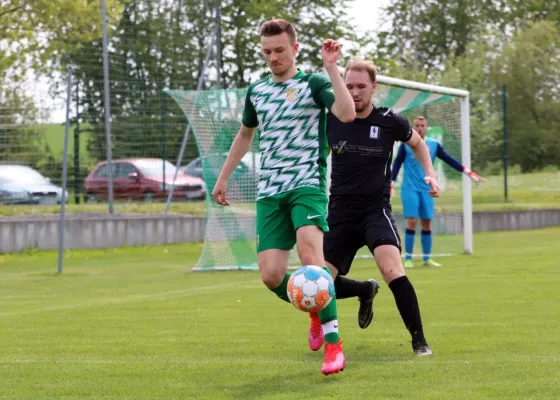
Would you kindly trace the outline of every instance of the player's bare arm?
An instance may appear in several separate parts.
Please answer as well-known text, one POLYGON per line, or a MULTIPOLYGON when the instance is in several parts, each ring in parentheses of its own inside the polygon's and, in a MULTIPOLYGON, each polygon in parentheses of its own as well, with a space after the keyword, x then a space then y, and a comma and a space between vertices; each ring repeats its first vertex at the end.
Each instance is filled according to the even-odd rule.
POLYGON ((434 170, 430 155, 429 150, 426 144, 419 134, 413 129, 412 137, 406 144, 411 148, 414 153, 415 157, 421 165, 426 175, 425 181, 431 188, 429 194, 433 197, 439 197, 440 189, 437 180, 436 174, 434 170))
POLYGON ((217 203, 224 206, 228 206, 230 204, 226 197, 227 187, 227 181, 244 156, 249 150, 255 134, 256 128, 250 128, 242 125, 233 142, 223 167, 217 179, 216 185, 213 190, 212 195, 217 203))
POLYGON ((335 100, 331 109, 332 113, 341 121, 346 123, 352 121, 356 118, 356 114, 354 104, 352 97, 346 88, 346 86, 340 74, 337 63, 341 53, 341 46, 337 41, 330 39, 323 41, 323 44, 321 54, 325 68, 330 78, 335 96, 335 100))

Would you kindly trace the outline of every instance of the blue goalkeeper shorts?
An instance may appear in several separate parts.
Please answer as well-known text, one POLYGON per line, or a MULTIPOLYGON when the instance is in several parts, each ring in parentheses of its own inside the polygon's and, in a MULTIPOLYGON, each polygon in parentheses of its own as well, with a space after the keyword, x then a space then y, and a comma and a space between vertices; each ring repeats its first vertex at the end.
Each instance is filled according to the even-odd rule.
POLYGON ((434 216, 435 203, 434 198, 430 196, 428 192, 425 192, 403 189, 401 191, 401 198, 403 206, 403 210, 404 218, 415 218, 431 220, 434 216))

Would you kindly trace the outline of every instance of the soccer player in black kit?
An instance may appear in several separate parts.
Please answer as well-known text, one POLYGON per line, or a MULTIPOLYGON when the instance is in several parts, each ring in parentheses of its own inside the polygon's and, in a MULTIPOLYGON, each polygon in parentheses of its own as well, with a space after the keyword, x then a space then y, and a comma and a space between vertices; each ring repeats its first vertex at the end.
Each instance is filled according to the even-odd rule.
POLYGON ((360 301, 358 320, 361 328, 367 328, 373 317, 373 300, 379 286, 375 280, 360 282, 345 277, 358 250, 366 245, 374 256, 383 278, 393 293, 397 307, 405 325, 411 334, 413 351, 419 356, 430 356, 432 352, 424 336, 418 301, 414 288, 405 273, 401 258, 402 245, 394 219, 391 213, 390 194, 392 154, 395 141, 401 141, 409 145, 426 173, 425 181, 431 186, 430 196, 439 197, 439 189, 427 146, 415 130, 411 128, 406 118, 388 108, 376 107, 372 104, 372 97, 376 87, 376 66, 370 61, 355 59, 346 66, 344 76, 346 85, 353 98, 357 117, 352 123, 342 123, 330 112, 327 118, 327 135, 332 154, 332 166, 330 195, 327 220, 329 228, 324 237, 324 256, 335 280, 336 299, 358 297, 360 301))

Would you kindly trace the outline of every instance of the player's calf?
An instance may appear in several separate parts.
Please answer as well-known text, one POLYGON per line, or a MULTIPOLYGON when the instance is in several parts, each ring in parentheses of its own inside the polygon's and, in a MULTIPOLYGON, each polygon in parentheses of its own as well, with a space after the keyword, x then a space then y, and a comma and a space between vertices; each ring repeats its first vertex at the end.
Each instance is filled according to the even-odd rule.
POLYGON ((392 292, 398 309, 404 324, 407 329, 411 334, 413 351, 418 355, 431 355, 431 350, 427 344, 424 334, 423 329, 418 300, 414 288, 405 273, 400 259, 400 255, 397 248, 393 246, 381 246, 375 249, 374 254, 376 260, 382 273, 392 292))

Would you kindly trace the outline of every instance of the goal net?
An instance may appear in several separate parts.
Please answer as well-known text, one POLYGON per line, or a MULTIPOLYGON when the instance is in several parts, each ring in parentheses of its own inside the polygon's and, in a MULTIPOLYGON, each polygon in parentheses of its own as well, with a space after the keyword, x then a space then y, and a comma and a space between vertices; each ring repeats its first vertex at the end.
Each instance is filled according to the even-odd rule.
MULTIPOLYGON (((211 192, 234 138, 240 128, 246 89, 195 91, 169 90, 165 92, 174 99, 190 124, 199 152, 203 175, 208 191, 206 202, 206 226, 203 250, 194 270, 205 270, 256 269, 256 208, 257 184, 260 168, 259 136, 258 131, 250 150, 237 168, 228 182, 228 197, 231 207, 218 206, 212 199, 211 192)), ((411 123, 414 117, 421 115, 428 119, 428 136, 438 140, 453 157, 470 167, 470 157, 468 92, 456 89, 447 88, 379 76, 377 89, 374 98, 374 105, 389 107, 407 117, 411 123)), ((441 198, 436 201, 436 215, 432 223, 432 232, 435 236, 433 253, 442 255, 472 252, 472 214, 470 181, 438 159, 434 165, 443 190, 441 198)), ((402 236, 404 228, 399 186, 402 176, 402 168, 392 201, 393 211, 402 236)), ((290 256, 290 264, 295 267, 299 263, 295 249, 290 256)), ((396 143, 394 154, 401 143, 396 143)), ((418 242, 414 249, 421 249, 418 242)))

